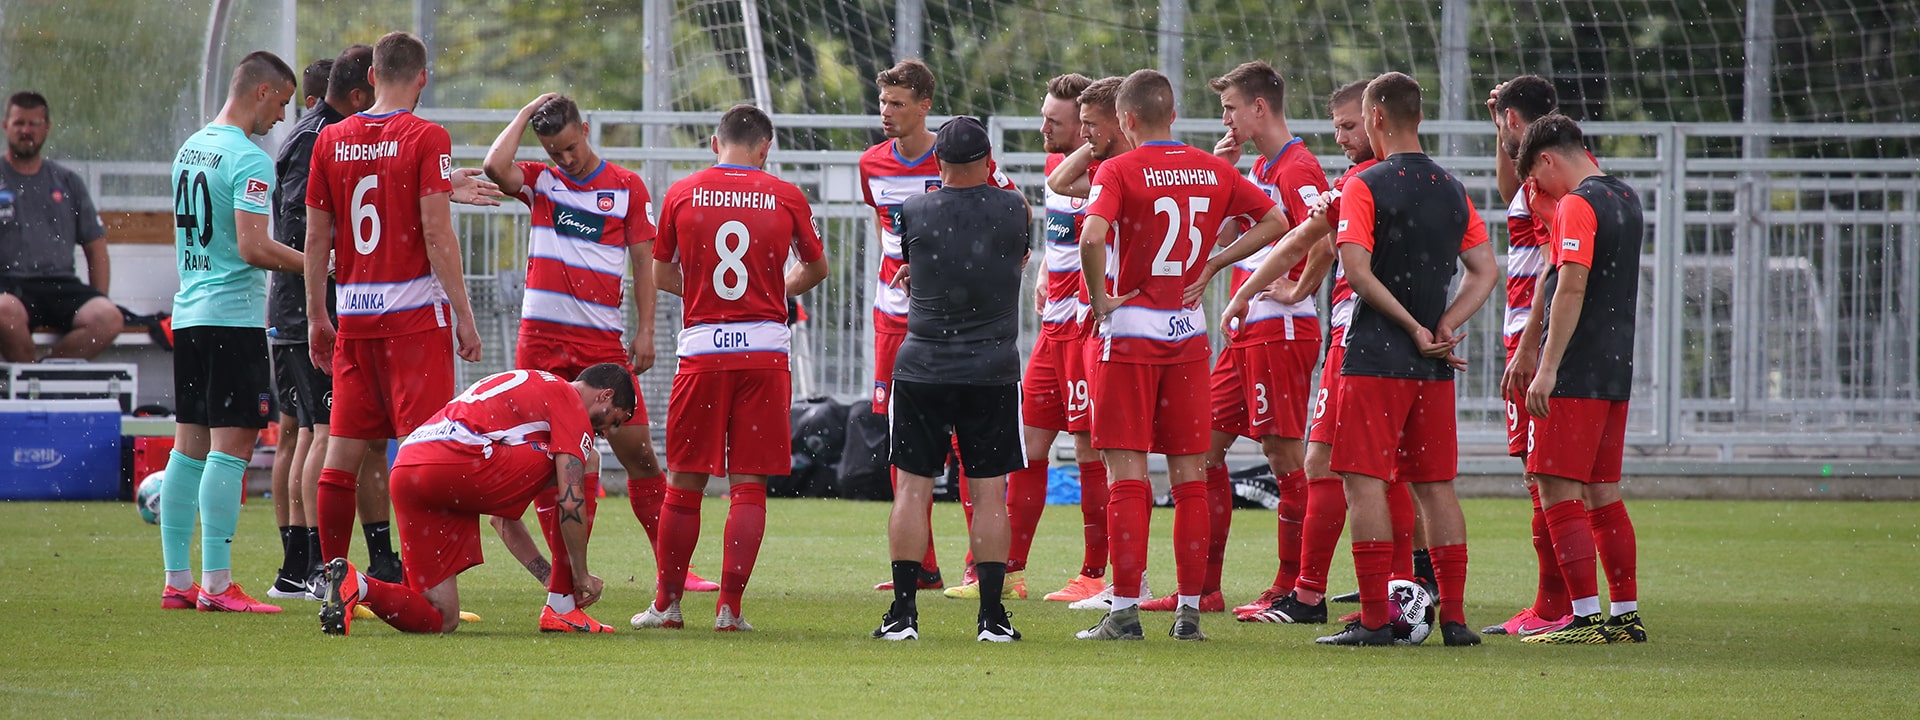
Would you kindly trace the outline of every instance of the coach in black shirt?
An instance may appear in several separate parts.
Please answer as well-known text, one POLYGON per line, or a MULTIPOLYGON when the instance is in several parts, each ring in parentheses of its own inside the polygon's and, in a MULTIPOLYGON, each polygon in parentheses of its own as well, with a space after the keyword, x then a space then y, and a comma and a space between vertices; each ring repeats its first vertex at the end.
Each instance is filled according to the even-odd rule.
POLYGON ((978 120, 965 116, 952 119, 938 132, 935 151, 941 164, 941 189, 906 200, 901 210, 900 229, 905 266, 894 282, 909 285, 908 334, 896 357, 890 410, 892 463, 898 471, 895 501, 888 528, 896 600, 873 637, 898 641, 918 637, 914 595, 926 546, 933 477, 942 471, 948 448, 956 442, 973 498, 972 550, 980 586, 979 640, 1004 642, 1019 639, 1000 602, 1010 538, 1005 502, 1005 475, 1026 465, 1020 430, 1018 324, 1022 269, 1030 248, 1030 214, 1022 195, 990 185, 990 143, 978 120))

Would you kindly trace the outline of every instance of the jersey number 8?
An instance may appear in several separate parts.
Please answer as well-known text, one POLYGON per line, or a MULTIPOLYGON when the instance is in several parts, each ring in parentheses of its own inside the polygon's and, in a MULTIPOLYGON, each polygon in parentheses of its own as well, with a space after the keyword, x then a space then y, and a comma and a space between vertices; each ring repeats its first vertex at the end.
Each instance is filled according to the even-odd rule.
POLYGON ((720 226, 716 234, 714 248, 719 261, 713 272, 712 283, 715 294, 725 301, 737 301, 746 294, 748 282, 747 268, 743 261, 750 246, 749 230, 745 224, 737 220, 730 220, 720 226))

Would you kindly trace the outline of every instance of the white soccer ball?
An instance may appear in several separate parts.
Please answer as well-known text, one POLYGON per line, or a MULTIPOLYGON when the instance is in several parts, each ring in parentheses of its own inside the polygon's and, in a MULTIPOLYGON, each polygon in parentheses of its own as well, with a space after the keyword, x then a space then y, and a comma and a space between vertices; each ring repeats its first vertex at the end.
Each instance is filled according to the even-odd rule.
POLYGON ((1435 604, 1433 596, 1421 584, 1403 580, 1394 580, 1389 583, 1388 598, 1394 642, 1401 645, 1418 645, 1432 633, 1435 615, 1435 604))
POLYGON ((164 471, 156 471, 143 478, 137 486, 135 501, 141 517, 147 524, 157 524, 159 515, 160 499, 160 494, 164 477, 164 471))

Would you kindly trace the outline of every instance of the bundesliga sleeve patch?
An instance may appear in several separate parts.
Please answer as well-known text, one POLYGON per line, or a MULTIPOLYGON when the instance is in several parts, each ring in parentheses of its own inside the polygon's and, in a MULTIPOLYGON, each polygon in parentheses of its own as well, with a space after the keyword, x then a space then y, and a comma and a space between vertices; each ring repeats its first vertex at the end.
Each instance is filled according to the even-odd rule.
POLYGON ((1565 251, 1578 251, 1580 248, 1581 241, 1576 238, 1569 237, 1562 240, 1562 249, 1565 251))
POLYGON ((441 179, 450 179, 452 171, 452 161, 450 155, 446 154, 442 154, 439 160, 441 179))
POLYGON ((1087 200, 1087 204, 1090 205, 1097 201, 1102 191, 1103 186, 1098 185, 1091 186, 1087 200))
POLYGON ((1339 222, 1337 230, 1338 232, 1342 232, 1346 231, 1348 226, 1349 220, 1344 219, 1339 222))
POLYGON ((1297 187, 1297 192, 1304 203, 1310 205, 1319 199, 1320 194, 1316 188, 1310 185, 1297 187))
POLYGON ((243 198, 246 203, 258 205, 267 205, 267 196, 270 190, 269 184, 262 180, 255 178, 248 178, 243 198))

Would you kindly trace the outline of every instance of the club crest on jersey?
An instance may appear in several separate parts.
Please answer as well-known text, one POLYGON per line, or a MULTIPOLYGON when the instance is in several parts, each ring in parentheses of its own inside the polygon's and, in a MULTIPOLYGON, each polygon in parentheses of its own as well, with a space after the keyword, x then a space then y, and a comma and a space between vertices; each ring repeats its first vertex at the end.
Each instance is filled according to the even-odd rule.
POLYGON ((58 203, 64 202, 65 194, 63 189, 56 187, 51 190, 51 202, 58 203))
POLYGON ((1071 197, 1069 200, 1069 207, 1074 210, 1078 210, 1084 207, 1087 201, 1085 199, 1077 197, 1071 197))
POLYGON ((258 396, 258 414, 263 417, 268 416, 271 412, 271 403, 269 394, 263 393, 258 396))
POLYGON ((597 194, 597 207, 602 212, 612 212, 615 206, 615 195, 611 192, 601 192, 597 194))
POLYGON ((925 181, 925 192, 933 192, 941 189, 942 185, 941 180, 937 179, 929 179, 925 181))

